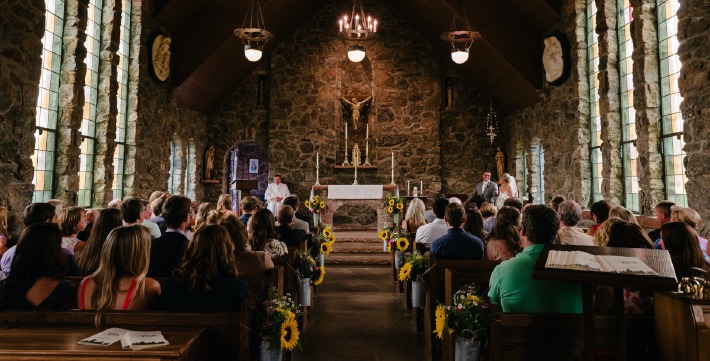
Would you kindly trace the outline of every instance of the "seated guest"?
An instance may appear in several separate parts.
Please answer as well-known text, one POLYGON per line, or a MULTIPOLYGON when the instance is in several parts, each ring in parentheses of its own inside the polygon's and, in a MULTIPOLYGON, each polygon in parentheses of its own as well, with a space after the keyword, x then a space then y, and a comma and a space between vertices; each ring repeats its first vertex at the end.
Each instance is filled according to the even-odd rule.
POLYGON ((611 247, 636 248, 654 249, 654 244, 647 235, 645 231, 637 224, 630 222, 625 222, 616 222, 611 225, 609 229, 609 239, 606 246, 611 247))
POLYGON ((152 211, 149 204, 147 200, 141 199, 142 209, 140 213, 141 225, 149 229, 152 239, 159 238, 162 234, 160 228, 157 224, 150 220, 152 216, 152 211))
POLYGON ((416 233, 415 242, 423 244, 428 247, 437 239, 444 235, 448 232, 448 227, 445 220, 445 214, 446 208, 449 204, 449 200, 445 198, 439 198, 434 201, 433 210, 437 218, 432 222, 419 227, 416 233))
POLYGON ((230 195, 231 194, 221 194, 218 199, 216 207, 216 209, 230 215, 237 217, 239 216, 236 212, 232 210, 232 199, 230 195))
POLYGON ((286 262, 284 255, 288 254, 288 248, 284 243, 278 240, 279 234, 275 228, 274 218, 270 210, 265 208, 261 208, 254 213, 252 217, 250 217, 247 230, 249 232, 251 248, 256 251, 266 251, 277 264, 286 262))
POLYGON ((150 202, 150 207, 152 212, 152 216, 149 220, 159 226, 161 233, 161 235, 164 234, 167 227, 165 223, 165 220, 162 214, 163 210, 163 205, 165 200, 171 195, 167 193, 163 193, 154 200, 150 202))
MULTIPOLYGON (((656 204, 655 209, 655 213, 658 220, 661 226, 671 221, 670 219, 671 215, 672 208, 675 204, 672 202, 664 200, 656 204)), ((649 238, 656 244, 658 249, 661 230, 660 228, 655 229, 648 233, 649 238)))
POLYGON ((114 229, 122 225, 121 211, 114 208, 106 208, 99 211, 90 235, 84 248, 75 255, 74 262, 76 271, 79 276, 87 276, 95 272, 98 268, 103 247, 108 234, 114 229))
POLYGON ((489 235, 492 233, 495 226, 497 211, 497 209, 493 203, 487 202, 483 202, 480 208, 480 211, 483 218, 484 229, 489 235))
POLYGON ((564 201, 558 205, 558 212, 560 219, 560 228, 554 243, 556 244, 569 245, 593 246, 593 238, 580 229, 576 227, 582 216, 582 208, 574 201, 569 201, 564 201))
POLYGON ((259 208, 262 208, 260 201, 256 197, 252 196, 248 196, 243 198, 240 202, 240 207, 243 214, 239 216, 239 220, 246 226, 249 219, 259 208))
POLYGON ((673 221, 665 224, 661 228, 661 244, 664 249, 669 251, 678 281, 685 277, 690 277, 694 275, 699 275, 697 271, 692 270, 693 267, 702 269, 706 271, 710 271, 710 266, 705 259, 699 244, 696 231, 687 223, 673 221))
POLYGON ((299 214, 298 212, 300 205, 300 201, 297 195, 293 194, 283 199, 282 203, 285 205, 291 206, 294 212, 294 218, 291 224, 291 228, 305 231, 308 235, 310 232, 310 226, 308 221, 303 219, 299 218, 299 214))
POLYGON ((490 236, 486 245, 486 260, 506 260, 512 258, 522 250, 519 233, 520 231, 520 213, 517 208, 509 207, 502 207, 497 214, 497 222, 492 235, 490 236))
POLYGON ((689 225, 693 229, 694 229, 702 252, 706 261, 710 262, 710 258, 707 253, 707 248, 708 240, 702 237, 697 231, 697 226, 701 223, 701 218, 698 212, 690 208, 675 206, 673 206, 671 213, 671 221, 673 222, 677 221, 685 223, 689 225))
POLYGON ((617 217, 612 217, 603 222, 598 228, 593 238, 593 244, 596 246, 600 246, 604 247, 608 246, 609 238, 612 226, 617 223, 628 223, 617 217))
POLYGON ((510 206, 516 208, 521 212, 522 212, 523 208, 523 204, 519 198, 513 197, 512 198, 508 198, 504 201, 503 206, 510 206))
POLYGON ((188 245, 180 265, 174 272, 163 292, 163 308, 167 310, 180 311, 216 311, 239 310, 242 302, 250 293, 249 286, 246 281, 237 278, 237 270, 234 253, 234 246, 227 232, 222 226, 211 224, 200 228, 195 234, 193 239, 188 245))
POLYGON ((454 203, 447 206, 445 212, 445 220, 448 225, 448 230, 446 234, 433 242, 430 251, 434 253, 437 258, 446 259, 459 259, 482 260, 484 256, 484 245, 482 240, 464 231, 462 226, 465 221, 464 209, 461 204, 454 203))
POLYGON ((235 255, 238 273, 238 277, 245 280, 249 283, 253 293, 262 293, 262 283, 265 270, 274 269, 273 261, 268 253, 261 251, 252 251, 248 241, 248 237, 245 226, 236 218, 232 216, 226 216, 218 223, 226 229, 235 248, 235 255))
POLYGON ((77 238, 82 241, 86 242, 87 241, 94 223, 95 219, 98 214, 99 209, 87 209, 85 215, 86 225, 85 229, 77 234, 77 238))
MULTIPOLYGON (((23 222, 26 227, 36 223, 53 222, 57 219, 54 206, 48 203, 33 203, 24 208, 23 214, 23 222)), ((2 256, 0 260, 0 267, 2 271, 6 276, 10 274, 13 259, 16 249, 16 245, 12 245, 2 256)), ((63 247, 60 251, 62 264, 69 270, 72 264, 73 252, 63 247)))
POLYGON ((215 210, 215 206, 208 202, 204 202, 198 206, 197 212, 195 218, 195 231, 207 224, 207 218, 210 212, 215 210))
POLYGON ((545 244, 550 244, 555 239, 559 226, 559 219, 557 213, 552 209, 544 205, 534 205, 528 207, 523 211, 521 237, 523 251, 511 259, 504 261, 494 269, 490 279, 490 287, 488 295, 492 303, 500 305, 503 312, 550 313, 582 313, 582 293, 580 284, 563 282, 536 280, 532 278, 532 270, 545 244))
POLYGON ((8 229, 8 211, 7 207, 0 207, 0 256, 6 252, 8 245, 8 241, 11 237, 10 233, 8 229))
POLYGON ((122 204, 122 200, 120 199, 113 199, 107 204, 107 208, 112 208, 119 209, 120 211, 122 204))
POLYGON ((86 244, 77 238, 77 234, 86 228, 85 211, 82 207, 68 207, 63 209, 59 214, 58 219, 59 226, 62 232, 62 247, 68 249, 74 254, 86 244))
POLYGON ((566 200, 563 196, 560 195, 554 196, 550 202, 550 207, 559 213, 559 207, 562 202, 566 201, 566 200))
POLYGON ((121 211, 123 221, 123 225, 129 225, 138 224, 145 227, 149 230, 152 239, 160 237, 161 233, 159 227, 154 223, 148 220, 143 219, 142 215, 144 210, 143 202, 138 197, 128 197, 122 202, 121 211))
POLYGON ((593 219, 596 224, 592 225, 587 232, 588 235, 594 237, 597 230, 601 225, 605 221, 609 218, 610 204, 604 200, 602 200, 593 203, 590 210, 593 219))
POLYGON ((61 200, 57 199, 50 199, 46 201, 46 203, 54 207, 55 210, 53 219, 50 221, 56 223, 58 219, 58 216, 61 211, 64 207, 64 203, 61 200))
POLYGON ((484 241, 488 238, 488 234, 483 228, 483 218, 479 210, 475 208, 471 208, 466 210, 465 223, 464 221, 463 229, 467 232, 475 236, 484 241))
POLYGON ((631 211, 621 206, 617 206, 612 208, 611 208, 609 212, 609 218, 613 217, 617 217, 627 222, 631 223, 638 224, 638 222, 636 218, 631 211))
POLYGON ((170 196, 165 200, 162 211, 162 214, 165 220, 166 230, 162 236, 152 241, 150 252, 150 259, 148 275, 152 277, 169 277, 177 266, 182 258, 188 239, 185 232, 189 219, 191 202, 188 198, 181 196, 170 196))
POLYGON ((99 268, 91 275, 82 280, 77 297, 77 302, 80 310, 97 310, 95 322, 98 326, 101 322, 102 314, 108 310, 146 310, 161 295, 161 287, 157 280, 146 277, 151 247, 150 235, 147 229, 139 225, 131 225, 118 227, 109 233, 102 250, 99 268))
POLYGON ((63 310, 74 307, 76 290, 72 282, 65 278, 68 270, 62 263, 60 253, 62 238, 62 234, 57 224, 53 223, 36 223, 24 229, 19 239, 12 265, 13 271, 4 282, 0 296, 1 304, 3 309, 63 310))
POLYGON ((427 223, 424 217, 425 207, 424 202, 418 198, 414 198, 409 204, 401 227, 408 233, 415 233, 417 229, 427 223))
POLYGON ((284 204, 279 210, 278 219, 279 225, 275 228, 279 235, 279 240, 289 246, 299 246, 301 242, 306 239, 306 232, 301 229, 296 229, 292 227, 295 218, 294 215, 294 211, 292 207, 284 204))

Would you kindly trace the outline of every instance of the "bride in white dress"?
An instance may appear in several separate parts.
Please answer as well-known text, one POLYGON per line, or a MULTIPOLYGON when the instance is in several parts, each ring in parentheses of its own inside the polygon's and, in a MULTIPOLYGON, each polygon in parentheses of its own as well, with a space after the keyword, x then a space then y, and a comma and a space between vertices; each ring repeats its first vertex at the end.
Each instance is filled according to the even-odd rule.
POLYGON ((509 198, 518 198, 519 196, 516 182, 514 177, 508 174, 509 173, 504 173, 501 177, 501 181, 499 187, 499 193, 496 199, 496 205, 499 209, 503 207, 505 200, 509 198))

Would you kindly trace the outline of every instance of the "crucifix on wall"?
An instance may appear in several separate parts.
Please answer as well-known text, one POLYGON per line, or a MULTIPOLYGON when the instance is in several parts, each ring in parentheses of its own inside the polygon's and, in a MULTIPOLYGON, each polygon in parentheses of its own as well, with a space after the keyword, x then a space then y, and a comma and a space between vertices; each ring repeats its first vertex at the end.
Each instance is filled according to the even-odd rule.
POLYGON ((341 101, 343 105, 343 114, 347 123, 347 119, 349 116, 352 120, 353 128, 356 132, 359 128, 359 121, 363 119, 367 122, 368 113, 371 105, 372 96, 362 96, 348 95, 346 96, 341 96, 341 101))

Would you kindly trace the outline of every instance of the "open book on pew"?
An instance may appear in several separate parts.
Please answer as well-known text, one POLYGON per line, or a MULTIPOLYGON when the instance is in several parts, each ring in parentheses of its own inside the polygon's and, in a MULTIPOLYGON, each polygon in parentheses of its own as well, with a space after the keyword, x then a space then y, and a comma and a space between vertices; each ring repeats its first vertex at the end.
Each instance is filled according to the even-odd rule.
POLYGON ((112 344, 120 340, 123 349, 141 350, 147 348, 161 346, 169 344, 160 331, 131 331, 119 328, 110 328, 99 333, 88 337, 77 342, 79 344, 84 345, 107 346, 112 344))
POLYGON ((637 257, 630 257, 607 255, 594 255, 581 251, 559 251, 551 250, 548 255, 545 266, 547 268, 554 268, 580 270, 603 272, 645 275, 657 275, 657 273, 637 257))

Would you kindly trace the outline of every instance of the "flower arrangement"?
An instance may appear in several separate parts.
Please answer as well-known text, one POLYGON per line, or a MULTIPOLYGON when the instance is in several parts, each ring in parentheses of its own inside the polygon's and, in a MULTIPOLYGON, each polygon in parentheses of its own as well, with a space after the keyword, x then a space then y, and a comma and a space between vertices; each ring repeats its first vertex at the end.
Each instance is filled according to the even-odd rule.
POLYGON ((270 344, 270 348, 274 348, 278 347, 282 349, 293 350, 297 345, 300 350, 300 343, 298 325, 296 317, 300 312, 289 295, 280 295, 275 288, 271 288, 260 301, 257 306, 257 319, 259 323, 259 328, 260 334, 264 342, 270 344))
POLYGON ((382 230, 378 234, 381 240, 388 242, 387 252, 392 253, 398 250, 404 252, 408 250, 409 246, 409 241, 406 232, 402 229, 387 226, 382 230))
POLYGON ((321 232, 322 233, 314 234, 313 236, 311 248, 311 255, 317 257, 321 252, 323 255, 327 255, 332 252, 334 243, 335 243, 336 239, 331 228, 326 226, 321 232))
POLYGON ((316 263, 314 259, 309 252, 300 251, 296 251, 295 258, 294 269, 297 274, 298 279, 312 278, 316 268, 316 263))
POLYGON ((325 198, 318 195, 315 195, 312 199, 308 200, 305 201, 304 204, 309 210, 312 213, 319 213, 326 208, 325 198))
POLYGON ((386 198, 384 202, 384 206, 386 207, 388 213, 393 214, 399 214, 404 208, 404 204, 401 198, 393 195, 386 198))
POLYGON ((429 269, 428 259, 422 255, 417 251, 407 254, 405 258, 405 262, 404 266, 400 269, 399 278, 400 281, 407 281, 411 279, 421 281, 425 275, 429 272, 430 268, 429 269))
POLYGON ((441 340, 445 331, 451 334, 455 334, 465 339, 479 340, 487 340, 487 331, 489 324, 489 320, 488 313, 489 303, 486 296, 481 296, 478 289, 475 284, 469 284, 464 286, 455 293, 453 299, 453 306, 438 305, 435 312, 436 328, 434 332, 441 340))
POLYGON ((316 267, 314 271, 313 278, 311 278, 311 284, 315 286, 316 286, 320 285, 323 281, 326 273, 324 265, 323 267, 316 267))

